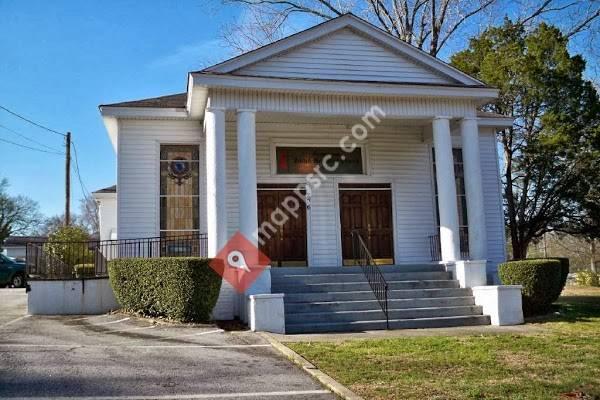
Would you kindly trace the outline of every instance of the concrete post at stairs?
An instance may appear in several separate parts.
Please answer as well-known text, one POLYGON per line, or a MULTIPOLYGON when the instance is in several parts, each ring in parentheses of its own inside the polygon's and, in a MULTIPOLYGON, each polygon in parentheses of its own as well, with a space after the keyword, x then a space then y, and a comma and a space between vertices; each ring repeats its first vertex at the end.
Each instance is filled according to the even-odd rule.
POLYGON ((281 293, 277 294, 258 294, 249 296, 249 323, 251 331, 260 331, 285 334, 285 321, 284 298, 284 294, 281 293))
POLYGON ((476 305, 482 306, 483 314, 490 316, 491 324, 497 326, 516 325, 524 323, 522 307, 522 286, 518 285, 502 285, 498 286, 485 286, 473 287, 472 290, 476 305))
POLYGON ((487 239, 485 218, 484 199, 481 171, 479 136, 477 121, 475 118, 465 118, 460 121, 465 187, 468 221, 469 225, 468 230, 469 255, 471 260, 483 260, 487 259, 487 239))
POLYGON ((437 116, 432 122, 434 151, 435 152, 436 172, 438 195, 438 204, 440 224, 440 237, 442 261, 455 261, 460 259, 460 249, 459 226, 456 189, 451 135, 450 130, 450 117, 437 116))
POLYGON ((485 286, 487 283, 486 260, 472 260, 466 261, 463 260, 455 262, 453 274, 454 279, 458 280, 461 288, 471 288, 477 286, 485 286))

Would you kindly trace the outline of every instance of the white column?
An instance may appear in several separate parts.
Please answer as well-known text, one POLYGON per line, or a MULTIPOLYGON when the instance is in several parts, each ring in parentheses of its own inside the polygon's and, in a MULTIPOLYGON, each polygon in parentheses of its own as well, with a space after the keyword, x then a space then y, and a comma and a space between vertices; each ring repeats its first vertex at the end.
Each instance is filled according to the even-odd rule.
POLYGON ((227 239, 226 186, 226 160, 225 137, 225 110, 220 108, 207 108, 205 114, 206 156, 207 200, 207 213, 208 256, 213 258, 226 243, 227 239))
POLYGON ((255 236, 258 224, 257 207, 257 186, 256 163, 256 143, 255 110, 243 110, 241 109, 237 111, 237 143, 238 149, 237 153, 238 161, 239 185, 239 222, 240 232, 249 240, 253 242, 257 246, 257 240, 255 236))
POLYGON ((469 255, 472 260, 485 260, 487 257, 487 241, 484 206, 484 199, 482 182, 480 156, 479 135, 476 118, 464 118, 460 123, 462 142, 462 147, 464 174, 467 207, 469 242, 469 255))
POLYGON ((460 259, 460 249, 459 226, 457 202, 452 144, 450 130, 450 117, 445 117, 439 116, 434 119, 432 124, 436 169, 440 226, 440 236, 442 261, 455 261, 460 259))
MULTIPOLYGON (((241 233, 258 247, 258 239, 256 235, 258 226, 257 195, 256 150, 256 114, 255 110, 237 109, 237 142, 239 189, 239 228, 241 233)), ((270 270, 266 269, 246 291, 247 295, 263 294, 271 292, 271 279, 270 270)), ((243 320, 247 320, 245 313, 247 309, 246 297, 242 297, 241 306, 241 316, 243 320)))

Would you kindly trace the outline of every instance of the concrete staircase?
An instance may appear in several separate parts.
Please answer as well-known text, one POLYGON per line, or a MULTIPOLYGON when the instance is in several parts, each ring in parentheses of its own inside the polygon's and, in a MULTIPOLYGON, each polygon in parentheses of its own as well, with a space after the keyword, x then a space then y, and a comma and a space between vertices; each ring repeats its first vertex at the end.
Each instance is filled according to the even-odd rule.
MULTIPOLYGON (((360 267, 315 267, 311 268, 271 268, 272 284, 272 293, 284 293, 286 333, 342 332, 386 329, 385 317, 360 267)), ((415 264, 396 266, 380 266, 389 287, 388 305, 390 329, 427 328, 491 324, 489 317, 484 315, 480 306, 476 306, 470 289, 462 289, 441 264, 415 264)))

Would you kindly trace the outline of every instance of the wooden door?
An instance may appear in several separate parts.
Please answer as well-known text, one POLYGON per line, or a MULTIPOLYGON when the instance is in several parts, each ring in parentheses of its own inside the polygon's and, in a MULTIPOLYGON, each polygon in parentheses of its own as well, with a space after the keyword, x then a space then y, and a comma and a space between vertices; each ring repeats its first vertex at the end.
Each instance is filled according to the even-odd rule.
POLYGON ((264 241, 260 246, 260 250, 272 260, 271 266, 307 266, 307 231, 306 208, 305 202, 297 196, 292 189, 279 188, 273 187, 258 187, 258 219, 259 227, 265 222, 270 222, 276 230, 273 234, 269 229, 264 230, 270 234, 268 238, 263 237, 264 241), (292 196, 299 200, 300 206, 296 212, 297 217, 288 213, 282 205, 288 196, 292 196), (289 217, 285 223, 281 225, 274 224, 271 218, 271 214, 279 208, 289 217))
POLYGON ((389 185, 378 187, 372 185, 359 187, 340 185, 340 212, 342 247, 342 254, 345 265, 353 262, 352 242, 351 231, 358 229, 374 259, 380 264, 392 264, 394 256, 393 245, 392 199, 389 185))

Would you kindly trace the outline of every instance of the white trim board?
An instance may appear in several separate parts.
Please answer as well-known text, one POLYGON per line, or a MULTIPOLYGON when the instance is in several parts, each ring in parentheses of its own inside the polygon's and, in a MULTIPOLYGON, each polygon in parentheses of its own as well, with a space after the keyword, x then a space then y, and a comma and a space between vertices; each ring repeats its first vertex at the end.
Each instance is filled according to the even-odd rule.
POLYGON ((410 97, 414 96, 433 97, 438 98, 442 97, 479 100, 482 104, 498 97, 499 90, 494 88, 478 86, 454 86, 393 83, 369 82, 352 82, 328 80, 276 78, 251 76, 239 76, 227 74, 218 74, 198 72, 192 74, 193 86, 189 89, 200 88, 213 88, 246 89, 318 93, 327 94, 353 94, 358 95, 410 97))

